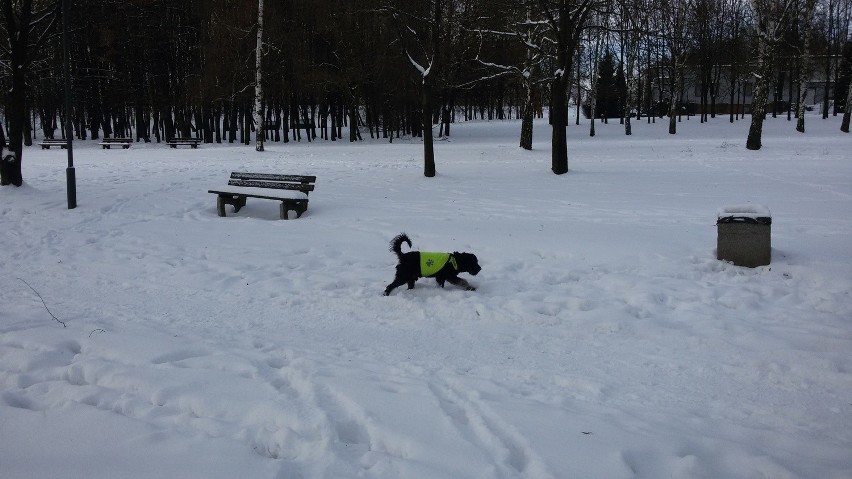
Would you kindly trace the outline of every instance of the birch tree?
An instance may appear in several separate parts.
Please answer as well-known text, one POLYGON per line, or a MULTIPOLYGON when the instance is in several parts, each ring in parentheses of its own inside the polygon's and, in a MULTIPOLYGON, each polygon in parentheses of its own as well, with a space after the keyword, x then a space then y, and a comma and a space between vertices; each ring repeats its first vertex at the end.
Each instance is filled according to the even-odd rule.
POLYGON ((589 132, 589 136, 593 138, 596 134, 595 127, 595 120, 598 114, 597 109, 599 85, 600 76, 599 72, 600 68, 600 56, 604 41, 604 35, 603 30, 590 31, 590 35, 587 40, 590 45, 589 52, 589 64, 588 68, 590 80, 589 101, 589 117, 590 121, 589 132))
POLYGON ((784 20, 791 10, 791 6, 795 0, 751 0, 755 31, 755 70, 752 74, 755 80, 753 91, 752 110, 752 119, 745 147, 750 150, 757 150, 761 148, 762 129, 766 111, 770 76, 772 72, 772 60, 783 31, 784 20))

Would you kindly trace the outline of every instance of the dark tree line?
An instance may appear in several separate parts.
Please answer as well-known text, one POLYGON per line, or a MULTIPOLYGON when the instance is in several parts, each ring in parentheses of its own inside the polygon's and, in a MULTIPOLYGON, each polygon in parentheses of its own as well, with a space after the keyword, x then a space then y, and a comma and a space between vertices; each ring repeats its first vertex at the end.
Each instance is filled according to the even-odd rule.
MULTIPOLYGON (((847 102, 850 64, 850 0, 470 0, 345 0, 264 2, 261 76, 256 75, 258 0, 73 0, 69 21, 73 102, 70 118, 76 140, 127 136, 146 143, 191 136, 207 141, 251 144, 258 134, 273 142, 329 140, 359 141, 367 135, 392 141, 402 136, 424 137, 425 176, 435 175, 431 136, 450 135, 450 125, 457 120, 523 118, 520 146, 532 148, 532 117, 549 112, 555 174, 568 172, 566 131, 569 101, 595 105, 593 116, 620 119, 629 135, 631 118, 669 115, 671 133, 676 133, 675 118, 685 112, 685 91, 696 90, 701 121, 726 112, 732 121, 748 113, 744 98, 755 91, 766 96, 766 114, 795 113, 806 78, 819 72, 826 82, 823 115, 838 114, 847 102), (255 103, 255 78, 262 78, 262 102, 255 103)), ((62 137, 65 128, 59 0, 0 0, 0 88, 4 92, 0 139, 7 139, 12 162, 3 161, 2 184, 20 184, 23 147, 38 138, 62 137)))

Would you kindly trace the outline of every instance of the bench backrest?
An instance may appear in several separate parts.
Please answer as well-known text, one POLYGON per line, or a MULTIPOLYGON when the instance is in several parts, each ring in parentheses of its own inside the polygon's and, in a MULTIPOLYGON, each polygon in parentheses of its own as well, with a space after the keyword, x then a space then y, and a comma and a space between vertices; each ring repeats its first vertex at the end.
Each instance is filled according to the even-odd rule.
POLYGON ((262 173, 254 173, 232 172, 228 184, 231 186, 236 186, 296 190, 307 193, 314 190, 314 185, 310 183, 316 182, 316 176, 292 175, 282 175, 262 173))
POLYGON ((284 175, 263 173, 233 172, 231 172, 230 179, 249 180, 280 181, 304 183, 314 183, 316 180, 316 176, 296 175, 284 175))

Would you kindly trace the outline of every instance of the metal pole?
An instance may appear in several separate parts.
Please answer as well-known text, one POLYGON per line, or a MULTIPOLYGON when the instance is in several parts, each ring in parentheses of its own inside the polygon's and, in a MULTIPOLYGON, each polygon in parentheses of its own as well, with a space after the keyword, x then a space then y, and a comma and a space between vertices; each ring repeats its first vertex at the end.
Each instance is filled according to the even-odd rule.
POLYGON ((70 21, 70 4, 71 0, 62 0, 62 23, 63 45, 63 63, 64 79, 65 101, 65 135, 67 144, 68 164, 66 169, 67 191, 68 209, 73 209, 77 207, 76 196, 76 177, 73 162, 73 150, 72 145, 73 131, 71 115, 71 103, 70 58, 68 25, 70 21))

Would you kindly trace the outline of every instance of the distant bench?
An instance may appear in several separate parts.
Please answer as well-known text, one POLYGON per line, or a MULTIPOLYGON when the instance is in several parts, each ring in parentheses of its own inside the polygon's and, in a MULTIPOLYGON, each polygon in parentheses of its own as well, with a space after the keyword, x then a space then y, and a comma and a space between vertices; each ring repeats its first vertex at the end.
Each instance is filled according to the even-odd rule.
POLYGON ((221 188, 208 190, 209 193, 217 194, 217 212, 220 217, 226 217, 225 205, 232 205, 236 214, 246 203, 247 197, 260 198, 280 201, 280 218, 287 220, 289 210, 295 211, 297 219, 307 210, 308 202, 308 193, 314 190, 316 178, 315 176, 285 175, 258 173, 232 172, 227 186, 221 188))
POLYGON ((103 149, 109 149, 113 146, 120 146, 124 149, 128 149, 131 145, 133 141, 132 138, 103 138, 100 144, 103 149))
POLYGON ((49 149, 54 146, 58 146, 63 149, 67 149, 68 144, 67 140, 63 139, 45 139, 39 143, 42 149, 49 149))
POLYGON ((175 138, 165 141, 171 148, 177 148, 177 146, 189 146, 192 148, 197 148, 201 140, 197 138, 175 138))

